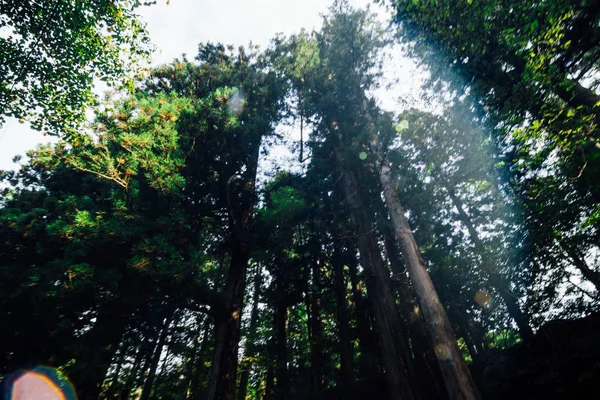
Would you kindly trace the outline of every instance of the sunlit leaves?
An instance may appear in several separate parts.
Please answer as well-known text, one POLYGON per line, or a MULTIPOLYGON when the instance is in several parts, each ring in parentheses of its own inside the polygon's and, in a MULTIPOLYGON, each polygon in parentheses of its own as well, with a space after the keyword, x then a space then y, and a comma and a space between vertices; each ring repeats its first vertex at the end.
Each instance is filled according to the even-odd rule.
POLYGON ((133 80, 139 78, 144 63, 151 50, 148 37, 143 24, 137 19, 136 8, 149 2, 113 0, 73 1, 17 1, 9 0, 0 4, 0 26, 5 33, 0 40, 0 126, 8 116, 30 121, 35 129, 58 135, 71 135, 85 119, 85 109, 97 101, 92 91, 94 79, 98 79, 119 89, 133 90, 133 80))

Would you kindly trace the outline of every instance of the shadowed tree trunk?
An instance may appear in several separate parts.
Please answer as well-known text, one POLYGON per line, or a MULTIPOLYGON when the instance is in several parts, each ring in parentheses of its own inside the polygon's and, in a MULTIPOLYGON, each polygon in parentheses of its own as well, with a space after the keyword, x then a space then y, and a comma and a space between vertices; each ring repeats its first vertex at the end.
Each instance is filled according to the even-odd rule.
POLYGON ((230 223, 232 234, 230 239, 231 251, 231 260, 223 294, 224 301, 223 310, 215 312, 215 339, 209 383, 206 398, 210 400, 234 400, 236 391, 236 383, 238 360, 238 351, 241 332, 241 317, 243 306, 245 287, 246 273, 250 252, 250 234, 254 205, 256 176, 259 156, 260 144, 260 139, 248 156, 247 168, 239 197, 234 205, 230 193, 232 181, 238 175, 232 175, 229 179, 226 186, 230 223))
POLYGON ((275 357, 275 380, 274 397, 276 400, 285 399, 289 388, 288 358, 287 349, 287 335, 286 331, 287 319, 287 309, 286 286, 283 274, 278 268, 278 276, 276 277, 277 303, 275 306, 273 324, 274 322, 275 347, 274 345, 275 357))
POLYGON ((256 354, 256 346, 254 342, 258 323, 261 279, 261 270, 260 266, 257 266, 254 276, 254 284, 252 302, 252 308, 250 322, 246 338, 246 351, 241 366, 240 380, 237 398, 239 400, 245 400, 246 396, 250 374, 252 367, 252 361, 250 361, 256 354))
POLYGON ((488 354, 483 334, 482 334, 481 329, 476 326, 472 319, 461 310, 456 307, 449 307, 448 311, 449 315, 459 328, 460 330, 474 362, 480 365, 484 365, 488 358, 488 354))
MULTIPOLYGON (((117 393, 119 384, 119 377, 121 374, 122 367, 124 362, 126 358, 128 347, 129 349, 129 344, 124 337, 120 349, 117 363, 115 371, 112 375, 110 382, 110 386, 106 392, 105 397, 108 399, 114 398, 117 393)), ((125 337, 128 335, 125 333, 125 337)))
POLYGON ((174 312, 172 310, 165 319, 156 345, 152 356, 147 377, 144 383, 141 395, 139 400, 149 400, 151 395, 153 386, 161 355, 170 331, 170 326, 173 319, 174 312))
POLYGON ((195 356, 192 379, 190 383, 190 397, 196 400, 204 400, 205 397, 202 388, 203 381, 206 377, 207 369, 204 365, 205 357, 209 351, 212 327, 211 318, 205 315, 202 327, 198 326, 198 330, 203 332, 201 342, 195 356))
MULTIPOLYGON (((310 337, 311 359, 311 398, 318 399, 322 390, 323 376, 323 351, 322 325, 321 316, 320 294, 321 286, 321 260, 317 254, 311 261, 312 282, 311 289, 311 311, 310 316, 311 332, 310 337)), ((321 245, 318 243, 311 243, 312 250, 318 252, 318 248, 313 247, 321 245)))
POLYGON ((274 396, 274 372, 273 363, 269 362, 267 369, 266 379, 265 390, 265 394, 263 400, 273 400, 274 396))
POLYGON ((567 254, 572 261, 574 266, 581 272, 583 276, 595 286, 596 291, 600 293, 600 273, 591 269, 588 265, 584 258, 578 251, 567 245, 560 243, 560 245, 567 254))
POLYGON ((339 153, 335 153, 341 178, 344 194, 351 213, 351 219, 356 229, 357 240, 359 249, 361 264, 365 270, 365 278, 369 295, 373 306, 376 329, 391 399, 414 399, 404 359, 402 343, 406 343, 400 318, 397 311, 394 297, 391 291, 389 274, 384 264, 371 223, 366 211, 354 173, 346 168, 344 161, 339 153))
POLYGON ((207 389, 207 399, 217 399, 232 400, 235 396, 235 389, 237 369, 237 357, 241 328, 241 316, 243 305, 243 296, 245 285, 246 268, 249 258, 249 253, 236 244, 233 248, 226 286, 225 293, 227 303, 224 312, 215 313, 215 321, 214 336, 215 340, 208 388, 207 389))
POLYGON ((198 363, 197 360, 199 357, 199 352, 201 344, 201 333, 204 320, 208 317, 200 313, 196 318, 196 323, 197 327, 193 337, 193 342, 194 344, 188 367, 186 374, 187 375, 188 387, 186 395, 186 399, 191 399, 195 390, 195 379, 197 375, 196 371, 198 363))
POLYGON ((351 340, 351 336, 348 310, 346 296, 346 287, 343 268, 343 260, 339 246, 336 242, 332 259, 332 264, 334 280, 334 287, 336 302, 336 310, 338 326, 339 338, 340 366, 340 371, 342 382, 346 387, 350 386, 354 382, 353 351, 351 340))
POLYGON ((346 254, 345 258, 349 269, 352 288, 352 295, 355 307, 355 316, 357 324, 359 348, 360 353, 359 364, 359 375, 362 379, 370 382, 374 382, 377 374, 378 354, 374 333, 371 329, 369 320, 368 318, 366 300, 361 292, 357 268, 357 261, 353 254, 346 254))
POLYGON ((100 305, 94 326, 90 330, 81 340, 85 351, 78 357, 73 371, 68 374, 78 394, 78 398, 82 400, 97 400, 101 392, 104 379, 125 332, 130 317, 129 308, 124 306, 118 298, 100 305))
POLYGON ((147 355, 151 350, 151 344, 148 338, 144 338, 144 339, 137 352, 126 382, 120 394, 120 400, 126 400, 130 398, 130 394, 132 390, 133 386, 136 381, 137 376, 143 361, 147 355))
POLYGON ((406 272, 399 258, 400 254, 397 247, 393 230, 389 223, 384 223, 383 227, 384 243, 396 284, 403 316, 406 320, 408 328, 408 335, 411 340, 412 353, 414 357, 414 379, 418 382, 423 398, 439 400, 448 398, 444 387, 444 383, 437 359, 430 344, 431 340, 415 299, 414 289, 410 285, 406 272))

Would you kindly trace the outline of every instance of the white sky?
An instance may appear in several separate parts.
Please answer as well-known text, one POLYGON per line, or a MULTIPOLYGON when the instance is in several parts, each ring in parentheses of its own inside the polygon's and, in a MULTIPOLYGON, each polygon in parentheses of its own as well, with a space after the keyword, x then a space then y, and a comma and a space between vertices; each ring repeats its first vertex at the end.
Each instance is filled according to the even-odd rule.
MULTIPOLYGON (((334 0, 171 0, 168 6, 166 0, 159 0, 157 4, 140 10, 141 17, 148 25, 148 30, 157 50, 153 58, 153 65, 168 63, 185 52, 191 60, 196 55, 197 45, 201 42, 220 42, 237 46, 246 45, 251 41, 264 49, 276 33, 293 34, 304 28, 308 30, 317 29, 321 26, 321 14, 325 13, 334 0)), ((11 162, 14 155, 21 154, 41 143, 50 141, 38 132, 30 130, 27 124, 21 124, 12 118, 0 130, 0 169, 13 169, 18 166, 11 162)), ((395 57, 388 65, 389 74, 404 77, 403 82, 391 92, 382 90, 375 94, 386 109, 395 108, 396 100, 400 95, 413 97, 419 86, 418 79, 413 79, 417 72, 415 64, 400 57, 395 57)), ((370 4, 372 9, 377 11, 385 20, 385 12, 373 6, 370 0, 348 0, 353 6, 363 8, 370 4)))

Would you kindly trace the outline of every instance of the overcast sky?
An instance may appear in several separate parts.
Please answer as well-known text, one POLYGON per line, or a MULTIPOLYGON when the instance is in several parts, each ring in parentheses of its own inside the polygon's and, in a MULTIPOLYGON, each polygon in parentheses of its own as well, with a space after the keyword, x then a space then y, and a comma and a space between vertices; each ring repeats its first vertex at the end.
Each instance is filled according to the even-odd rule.
MULTIPOLYGON (((293 34, 304 28, 308 30, 318 29, 321 25, 321 14, 325 13, 334 0, 171 0, 168 6, 166 0, 159 0, 156 5, 143 8, 140 13, 148 28, 151 38, 157 49, 153 59, 153 65, 166 63, 186 52, 190 58, 195 57, 198 43, 203 42, 220 42, 237 46, 247 44, 251 41, 265 48, 276 33, 293 34)), ((40 133, 29 129, 26 124, 20 124, 15 120, 9 120, 0 130, 0 169, 16 168, 11 161, 14 155, 24 153, 38 144, 48 142, 40 133)), ((413 96, 418 89, 418 82, 414 78, 417 71, 414 62, 398 57, 388 63, 388 79, 397 76, 404 77, 402 84, 391 91, 379 91, 376 95, 385 108, 393 108, 398 96, 413 96)), ((365 7, 373 2, 366 0, 348 0, 355 7, 365 7)), ((384 10, 371 6, 383 19, 387 17, 384 10)))

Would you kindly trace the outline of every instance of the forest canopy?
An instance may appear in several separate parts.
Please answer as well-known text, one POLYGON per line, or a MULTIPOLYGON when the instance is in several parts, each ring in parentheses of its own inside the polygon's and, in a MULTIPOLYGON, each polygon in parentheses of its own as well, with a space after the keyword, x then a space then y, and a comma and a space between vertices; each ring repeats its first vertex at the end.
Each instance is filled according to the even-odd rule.
POLYGON ((3 393, 16 394, 19 381, 31 375, 43 376, 59 390, 83 400, 110 399, 415 399, 579 398, 594 388, 600 373, 599 323, 600 147, 598 143, 600 6, 588 1, 382 1, 395 16, 389 25, 371 11, 336 0, 318 30, 275 36, 267 48, 201 42, 193 59, 185 55, 139 76, 134 65, 150 51, 146 32, 135 11, 143 2, 57 1, 55 5, 32 1, 0 5, 0 28, 13 31, 0 39, 2 123, 9 116, 30 120, 35 128, 57 134, 61 141, 32 149, 18 170, 0 172, 0 376, 3 393), (422 97, 436 106, 427 110, 414 105, 385 110, 374 93, 383 86, 390 48, 412 58, 427 75, 422 97), (91 90, 96 74, 119 88, 104 104, 96 103, 91 90), (92 106, 94 119, 84 123, 86 106, 92 106), (282 145, 294 160, 282 161, 282 145))

